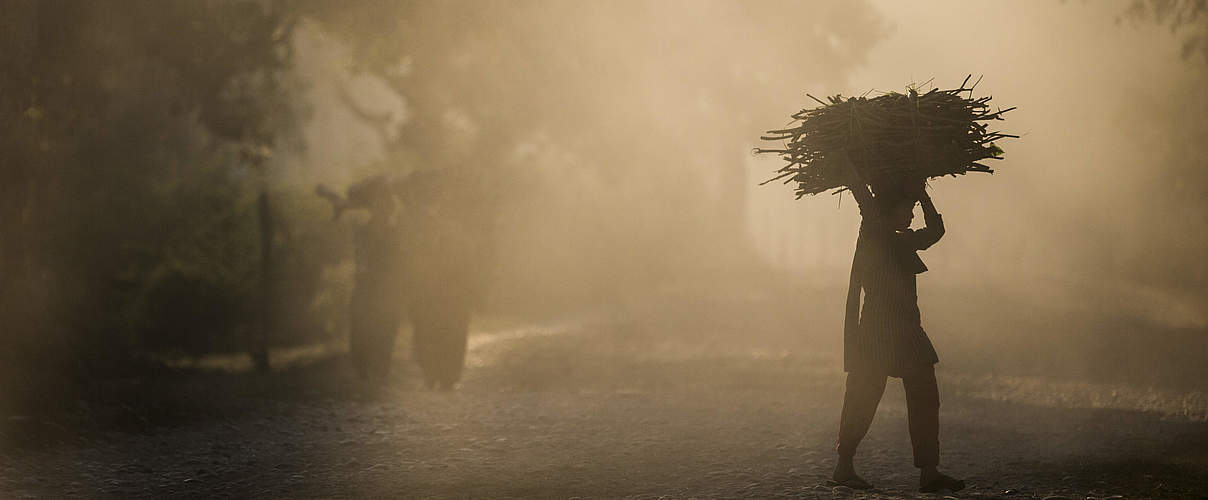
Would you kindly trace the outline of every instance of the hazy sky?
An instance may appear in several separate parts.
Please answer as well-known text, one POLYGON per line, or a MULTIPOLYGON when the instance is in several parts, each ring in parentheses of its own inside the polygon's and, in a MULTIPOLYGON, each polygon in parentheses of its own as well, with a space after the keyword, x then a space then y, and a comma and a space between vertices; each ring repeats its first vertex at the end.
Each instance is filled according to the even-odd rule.
MULTIPOLYGON (((1177 125, 1176 117, 1163 114, 1164 108, 1137 103, 1169 102, 1200 76, 1199 68, 1179 58, 1179 40, 1163 28, 1117 20, 1128 2, 901 2, 885 0, 873 4, 891 23, 890 37, 874 47, 867 63, 856 68, 844 88, 807 89, 816 94, 857 94, 869 90, 902 91, 907 83, 931 80, 941 89, 957 86, 967 73, 984 77, 976 95, 992 95, 998 107, 1019 106, 998 127, 1024 137, 1003 142, 1007 159, 991 164, 998 172, 933 181, 933 195, 950 229, 945 240, 923 256, 935 272, 923 279, 931 286, 967 287, 989 282, 1035 296, 1038 303, 1121 305, 1142 316, 1182 326, 1204 326, 1208 320, 1200 291, 1131 280, 1119 269, 1146 260, 1183 259, 1190 267, 1184 270, 1204 276, 1191 251, 1175 250, 1178 232, 1142 233, 1136 229, 1185 215, 1159 209, 1148 184, 1173 143, 1162 132, 1177 125)), ((827 194, 792 203, 788 187, 752 188, 755 236, 767 257, 838 280, 844 278, 858 222, 850 196, 839 213, 836 198, 827 194), (800 205, 795 219, 769 216, 784 213, 794 203, 800 205)), ((748 170, 757 178, 778 164, 774 158, 752 160, 748 170)), ((1203 223, 1185 227, 1183 238, 1203 242, 1203 223)), ((1185 104, 1207 111, 1203 94, 1185 104)), ((809 106, 805 98, 792 105, 809 106)))
MULTIPOLYGON (((921 286, 1030 297, 1036 304, 1119 312, 1175 326, 1206 325, 1203 202, 1162 196, 1161 183, 1178 179, 1169 170, 1180 161, 1176 152, 1194 145, 1194 133, 1173 134, 1208 111, 1202 68, 1179 57, 1179 39, 1164 28, 1119 19, 1129 2, 982 2, 882 0, 868 6, 838 2, 783 4, 667 1, 607 8, 599 4, 559 4, 559 9, 522 12, 491 26, 490 36, 527 37, 536 50, 550 43, 576 64, 551 58, 542 92, 516 91, 559 122, 598 132, 580 134, 574 144, 537 141, 528 171, 544 176, 545 198, 534 202, 503 242, 528 266, 558 261, 573 269, 598 265, 607 276, 619 250, 635 254, 625 262, 672 248, 693 231, 706 233, 724 213, 708 211, 709 196, 724 196, 725 186, 744 181, 748 233, 762 257, 779 267, 808 272, 807 287, 844 287, 859 220, 853 202, 826 194, 794 201, 790 186, 756 186, 780 165, 778 158, 746 156, 763 130, 783 125, 789 114, 812 103, 804 95, 903 90, 909 82, 953 88, 968 74, 983 78, 976 95, 993 95, 996 106, 1018 106, 999 127, 1024 137, 1003 142, 1007 160, 992 164, 998 173, 933 181, 933 195, 950 229, 947 237, 923 256, 932 270, 921 286), (561 102, 581 104, 570 119, 556 115, 561 102), (807 20, 777 9, 811 13, 807 20), (1171 222, 1190 215, 1189 225, 1171 222), (734 167, 745 177, 726 174, 734 167)), ((306 152, 280 160, 309 173, 305 181, 347 182, 384 157, 373 129, 359 124, 337 98, 343 84, 359 103, 406 118, 407 103, 370 80, 346 72, 347 54, 315 28, 303 28, 297 37, 299 83, 311 89, 306 152)), ((478 41, 468 49, 491 54, 491 45, 478 41)))

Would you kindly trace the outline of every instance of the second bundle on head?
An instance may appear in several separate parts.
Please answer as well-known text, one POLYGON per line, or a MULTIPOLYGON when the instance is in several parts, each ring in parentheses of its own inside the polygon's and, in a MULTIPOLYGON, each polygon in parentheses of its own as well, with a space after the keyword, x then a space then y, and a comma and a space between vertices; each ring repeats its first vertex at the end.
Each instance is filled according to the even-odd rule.
POLYGON ((786 162, 767 183, 776 180, 797 183, 797 198, 834 189, 841 190, 858 179, 875 187, 896 185, 911 179, 919 179, 976 172, 992 173, 992 169, 981 161, 1002 158, 1003 151, 995 144, 996 140, 1018 136, 988 130, 987 121, 1002 119, 1002 114, 1015 108, 991 111, 989 104, 991 97, 972 98, 973 85, 966 88, 968 76, 959 88, 946 90, 933 89, 923 94, 912 88, 907 94, 889 93, 872 98, 833 96, 828 103, 816 99, 822 106, 802 110, 792 115, 794 127, 768 131, 761 139, 771 141, 783 141, 783 147, 756 149, 756 153, 779 154, 786 162))

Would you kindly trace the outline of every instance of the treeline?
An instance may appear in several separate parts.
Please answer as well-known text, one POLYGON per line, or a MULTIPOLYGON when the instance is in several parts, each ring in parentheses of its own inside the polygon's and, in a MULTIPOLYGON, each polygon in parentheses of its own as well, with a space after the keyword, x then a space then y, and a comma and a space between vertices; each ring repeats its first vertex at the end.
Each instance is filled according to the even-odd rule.
POLYGON ((268 320, 288 334, 272 339, 286 344, 313 340, 333 334, 325 328, 338 306, 315 298, 332 290, 321 283, 325 268, 344 258, 347 235, 315 223, 330 216, 321 199, 271 182, 271 158, 281 141, 301 123, 288 88, 281 83, 291 64, 291 28, 299 21, 295 7, 270 2, 36 1, 6 2, 0 30, 0 137, 2 190, 0 205, 0 317, 5 387, 19 398, 42 398, 46 389, 99 374, 121 373, 134 367, 132 355, 150 351, 189 355, 244 350, 268 320), (261 256, 266 219, 277 224, 272 243, 277 257, 266 268, 261 256), (261 215, 257 201, 263 194, 273 201, 270 220, 261 215), (281 284, 269 295, 263 291, 269 273, 281 284))
POLYGON ((314 194, 314 180, 292 174, 292 163, 307 157, 306 131, 314 107, 339 105, 381 145, 383 160, 349 177, 453 168, 477 190, 466 198, 488 200, 466 213, 487 213, 500 236, 490 303, 511 311, 547 310, 618 297, 681 276, 735 269, 753 261, 746 241, 744 163, 753 124, 771 121, 811 78, 833 83, 859 62, 885 28, 867 4, 842 2, 811 6, 787 0, 755 5, 724 1, 578 3, 553 0, 492 1, 159 0, 11 0, 0 17, 0 310, 3 391, 41 397, 48 378, 81 379, 128 370, 142 354, 234 352, 338 338, 346 331, 352 237, 348 223, 332 223, 331 205, 314 194), (320 102, 297 73, 299 32, 317 33, 338 50, 347 73, 369 77, 405 102, 405 117, 385 112, 348 91, 333 102, 320 102), (800 62, 781 79, 768 80, 763 70, 789 59, 800 62), (726 37, 699 36, 723 26, 726 37), (817 47, 804 55, 792 47, 817 47))
MULTIPOLYGON (((313 184, 286 181, 288 164, 274 158, 282 151, 304 151, 301 130, 306 124, 306 82, 290 81, 294 58, 294 35, 302 24, 314 26, 349 49, 352 69, 374 75, 412 104, 409 134, 389 132, 380 117, 347 102, 365 123, 376 126, 389 153, 388 170, 407 171, 421 161, 432 169, 456 162, 474 170, 515 138, 496 131, 487 145, 461 141, 442 123, 455 103, 467 124, 511 131, 519 118, 509 114, 507 127, 487 102, 495 85, 457 93, 477 75, 449 75, 448 63, 475 24, 422 31, 410 28, 439 17, 447 21, 470 5, 421 2, 363 2, 347 5, 305 0, 203 2, 18 0, 7 4, 0 22, 0 66, 5 68, 0 94, 0 171, 3 193, 0 203, 0 321, 10 383, 21 386, 23 374, 112 372, 131 366, 130 354, 149 351, 193 355, 310 342, 343 332, 348 284, 338 265, 350 259, 350 233, 345 225, 331 224, 331 207, 313 194, 313 184), (410 53, 425 70, 414 76, 396 70, 410 53)), ((473 71, 488 72, 507 64, 476 64, 473 71)))

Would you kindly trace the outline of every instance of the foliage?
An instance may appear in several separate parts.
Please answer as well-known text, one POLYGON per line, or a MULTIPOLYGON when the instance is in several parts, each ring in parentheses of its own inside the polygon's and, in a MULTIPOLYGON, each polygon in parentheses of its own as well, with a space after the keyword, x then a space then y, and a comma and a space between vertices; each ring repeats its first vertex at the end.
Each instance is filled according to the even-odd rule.
POLYGON ((1204 63, 1208 63, 1208 0, 1135 0, 1126 11, 1127 16, 1141 21, 1152 22, 1168 27, 1173 32, 1183 37, 1182 54, 1184 58, 1200 58, 1204 63))
POLYGON ((257 220, 249 202, 263 183, 262 161, 278 136, 296 123, 280 78, 290 64, 289 30, 294 18, 273 2, 104 1, 86 2, 47 0, 10 5, 9 20, 25 29, 0 40, 13 65, 2 101, 7 113, 0 117, 12 155, 0 163, 12 201, 0 213, 5 239, 0 268, 10 286, 2 297, 5 319, 18 319, 5 341, 55 334, 65 349, 116 363, 133 349, 162 348, 195 352, 235 347, 230 335, 248 323, 257 280, 257 220))

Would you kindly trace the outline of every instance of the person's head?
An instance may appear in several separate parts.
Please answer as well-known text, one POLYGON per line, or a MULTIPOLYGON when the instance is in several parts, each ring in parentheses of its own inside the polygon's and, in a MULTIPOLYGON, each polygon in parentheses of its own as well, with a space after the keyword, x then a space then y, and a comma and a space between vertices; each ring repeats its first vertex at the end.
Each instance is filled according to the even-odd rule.
POLYGON ((876 197, 884 220, 892 230, 904 230, 909 228, 914 216, 914 208, 917 201, 914 197, 910 196, 903 190, 894 189, 879 192, 876 197))

